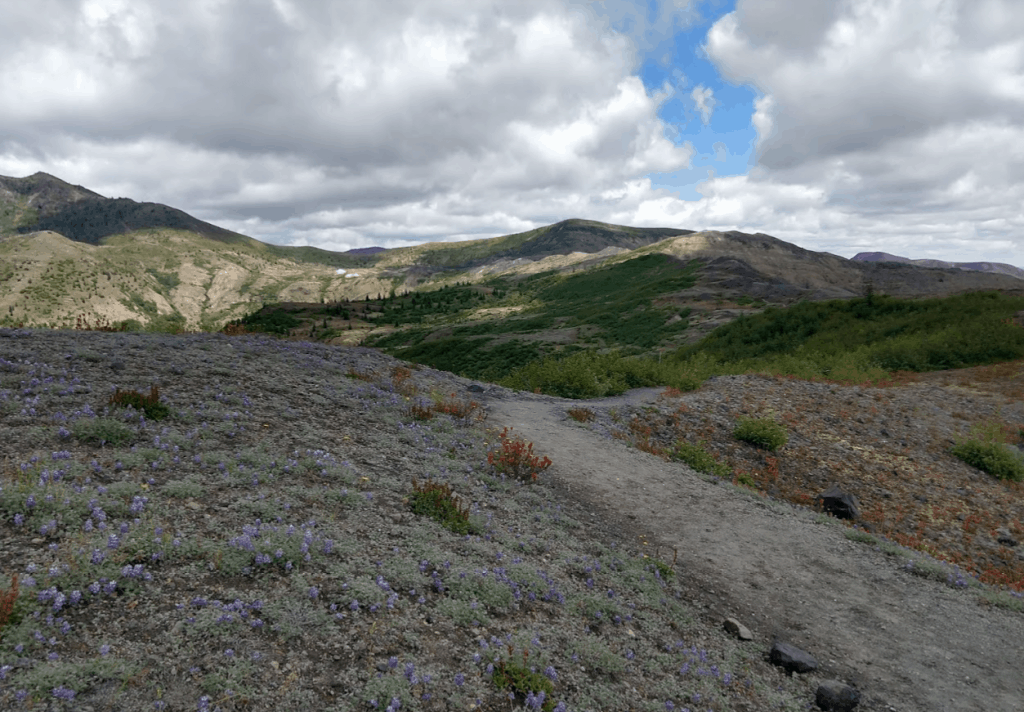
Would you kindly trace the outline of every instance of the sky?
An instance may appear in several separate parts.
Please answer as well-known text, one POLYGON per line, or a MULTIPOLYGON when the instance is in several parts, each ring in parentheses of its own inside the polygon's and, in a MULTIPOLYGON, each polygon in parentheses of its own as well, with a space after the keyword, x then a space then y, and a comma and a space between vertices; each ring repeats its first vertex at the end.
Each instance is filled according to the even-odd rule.
POLYGON ((849 257, 861 251, 884 251, 913 258, 1024 263, 1024 2, 1010 0, 222 0, 0 0, 0 175, 23 177, 41 170, 108 196, 163 203, 265 242, 338 250, 494 237, 577 217, 632 226, 760 232, 812 249, 849 257))

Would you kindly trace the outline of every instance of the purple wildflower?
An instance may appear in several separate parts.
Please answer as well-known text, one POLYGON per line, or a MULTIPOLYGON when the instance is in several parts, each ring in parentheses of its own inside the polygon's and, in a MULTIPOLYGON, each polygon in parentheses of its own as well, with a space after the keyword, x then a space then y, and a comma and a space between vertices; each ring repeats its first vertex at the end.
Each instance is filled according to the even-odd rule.
POLYGON ((52 695, 56 698, 69 701, 75 698, 76 692, 73 690, 62 685, 52 689, 52 695))

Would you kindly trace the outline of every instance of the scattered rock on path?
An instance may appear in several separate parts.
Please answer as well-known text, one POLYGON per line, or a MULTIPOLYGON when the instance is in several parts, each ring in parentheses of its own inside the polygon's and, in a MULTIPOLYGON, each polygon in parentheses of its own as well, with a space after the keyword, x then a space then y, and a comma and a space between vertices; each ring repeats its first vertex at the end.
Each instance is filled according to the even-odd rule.
POLYGON ((740 640, 748 641, 753 639, 752 632, 735 618, 729 618, 724 621, 723 626, 725 630, 736 637, 740 640))
POLYGON ((816 693, 816 703, 821 710, 837 712, 850 712, 856 707, 860 700, 860 693, 855 689, 837 680, 827 680, 820 684, 816 693))
POLYGON ((860 518, 859 502, 855 496, 845 492, 835 485, 818 495, 817 499, 824 511, 838 518, 855 520, 860 518))
POLYGON ((818 665, 816 660, 808 653, 786 642, 776 641, 770 652, 769 659, 772 664, 783 668, 790 674, 794 672, 801 673, 810 672, 817 669, 818 665))

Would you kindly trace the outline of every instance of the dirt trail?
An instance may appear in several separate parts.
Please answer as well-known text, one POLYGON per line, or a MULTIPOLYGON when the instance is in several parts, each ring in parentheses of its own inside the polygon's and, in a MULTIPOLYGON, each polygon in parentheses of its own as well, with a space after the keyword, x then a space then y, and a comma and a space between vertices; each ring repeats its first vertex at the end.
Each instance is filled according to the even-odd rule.
POLYGON ((846 540, 840 527, 818 524, 812 511, 737 493, 733 488, 706 482, 680 463, 667 462, 581 427, 565 415, 574 404, 596 408, 653 403, 659 389, 639 389, 615 398, 581 402, 491 388, 486 399, 491 424, 511 426, 555 462, 549 470, 555 486, 586 506, 603 525, 646 534, 651 547, 661 544, 662 560, 678 549, 677 569, 713 623, 735 615, 753 631, 756 643, 768 650, 774 636, 789 640, 818 658, 822 675, 852 681, 863 693, 860 710, 1024 710, 1024 615, 978 604, 978 596, 905 573, 897 562, 866 545, 846 540))

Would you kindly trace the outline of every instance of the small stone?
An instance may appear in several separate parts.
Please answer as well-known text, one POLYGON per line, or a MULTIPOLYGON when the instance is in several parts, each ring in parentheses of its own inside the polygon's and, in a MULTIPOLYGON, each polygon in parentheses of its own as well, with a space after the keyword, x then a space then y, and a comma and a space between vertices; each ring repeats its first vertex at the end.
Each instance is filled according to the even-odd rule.
POLYGON ((820 684, 816 693, 816 703, 821 710, 836 712, 850 712, 856 707, 860 700, 860 695, 859 691, 836 680, 827 680, 820 684))
POLYGON ((777 666, 782 667, 788 672, 806 673, 817 669, 818 665, 816 660, 808 653, 786 642, 776 641, 771 649, 769 658, 771 663, 777 666))
POLYGON ((747 628, 735 618, 729 618, 724 621, 723 626, 725 630, 739 639, 745 641, 752 640, 753 636, 750 630, 747 628))
POLYGON ((485 389, 481 385, 477 384, 473 384, 467 387, 468 392, 477 393, 483 393, 485 389))

